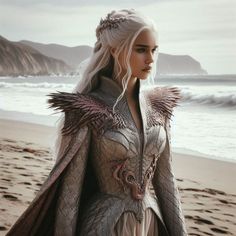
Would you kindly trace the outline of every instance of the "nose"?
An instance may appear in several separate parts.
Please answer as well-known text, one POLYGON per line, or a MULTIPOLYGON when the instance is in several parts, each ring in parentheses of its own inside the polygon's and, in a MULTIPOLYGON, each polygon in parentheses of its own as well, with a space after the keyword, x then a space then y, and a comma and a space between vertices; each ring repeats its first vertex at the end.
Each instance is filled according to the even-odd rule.
POLYGON ((147 55, 145 62, 146 64, 150 64, 154 62, 154 56, 151 50, 147 55))

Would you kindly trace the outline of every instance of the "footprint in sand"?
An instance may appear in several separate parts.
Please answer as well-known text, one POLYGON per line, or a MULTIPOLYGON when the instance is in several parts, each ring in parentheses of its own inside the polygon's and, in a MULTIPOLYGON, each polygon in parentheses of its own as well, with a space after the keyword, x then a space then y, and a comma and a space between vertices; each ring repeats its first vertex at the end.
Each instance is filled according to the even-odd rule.
POLYGON ((218 218, 213 216, 210 216, 211 218, 217 220, 221 221, 222 220, 218 218))
POLYGON ((213 212, 209 210, 205 210, 205 212, 209 213, 213 213, 213 212))
POLYGON ((22 176, 26 176, 26 177, 30 176, 34 176, 31 174, 19 174, 22 176))
POLYGON ((11 180, 9 179, 2 178, 1 180, 8 181, 6 182, 11 182, 11 180))
POLYGON ((204 235, 215 236, 213 234, 206 232, 202 231, 203 234, 204 232, 204 235))
POLYGON ((222 191, 209 188, 205 188, 204 191, 210 194, 216 195, 217 194, 224 195, 228 195, 226 193, 222 191))
POLYGON ((33 185, 29 182, 20 182, 19 184, 29 185, 33 185))
POLYGON ((40 165, 34 165, 30 164, 25 166, 30 167, 36 167, 40 168, 40 165))
POLYGON ((5 189, 5 190, 9 188, 1 186, 0 185, 0 189, 5 189))
POLYGON ((11 201, 18 201, 20 200, 16 197, 12 195, 8 194, 4 194, 3 197, 11 201))
POLYGON ((226 213, 222 214, 224 215, 234 217, 236 217, 234 215, 226 213))
POLYGON ((183 182, 183 179, 176 178, 177 181, 182 182, 183 182))
POLYGON ((217 200, 225 204, 230 204, 228 205, 232 204, 230 205, 236 205, 236 203, 234 202, 221 199, 219 199, 217 200))
MULTIPOLYGON (((226 195, 226 193, 222 191, 209 188, 202 189, 190 188, 185 188, 182 190, 187 191, 202 192, 203 192, 213 195, 219 194, 222 195, 226 195)), ((209 196, 204 195, 200 195, 200 196, 207 197, 209 196)))
POLYGON ((217 228, 211 228, 212 231, 217 233, 226 234, 230 234, 233 235, 228 231, 227 231, 217 228))
POLYGON ((33 157, 29 156, 23 156, 23 158, 28 159, 35 159, 33 157))
POLYGON ((196 227, 191 226, 190 228, 197 230, 199 229, 196 227))
POLYGON ((194 220, 196 224, 201 224, 199 225, 203 224, 214 225, 214 223, 209 220, 207 220, 198 216, 194 216, 186 215, 185 217, 186 219, 190 219, 194 220))
POLYGON ((4 231, 8 229, 4 226, 0 226, 0 231, 4 231))
POLYGON ((33 153, 33 154, 38 151, 35 150, 30 148, 23 148, 23 150, 21 151, 26 152, 33 153))
POLYGON ((196 202, 196 204, 200 205, 204 205, 204 204, 200 202, 196 202))
POLYGON ((27 170, 25 168, 21 167, 19 167, 15 166, 14 169, 25 170, 27 170))
POLYGON ((214 225, 214 223, 209 220, 204 219, 200 217, 196 217, 195 220, 197 224, 203 224, 214 225))

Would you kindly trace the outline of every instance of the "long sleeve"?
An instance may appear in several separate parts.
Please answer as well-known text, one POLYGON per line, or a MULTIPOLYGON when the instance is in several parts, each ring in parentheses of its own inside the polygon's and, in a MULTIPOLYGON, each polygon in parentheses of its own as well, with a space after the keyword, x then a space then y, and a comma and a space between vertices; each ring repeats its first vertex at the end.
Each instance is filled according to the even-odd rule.
POLYGON ((58 154, 58 161, 53 168, 37 195, 30 205, 9 231, 7 235, 21 236, 52 235, 73 235, 76 229, 76 221, 78 214, 79 203, 81 192, 81 188, 85 172, 90 140, 90 132, 89 127, 85 126, 73 134, 68 134, 63 137, 61 143, 67 146, 66 148, 61 148, 58 154))
POLYGON ((164 150, 159 158, 157 162, 157 168, 156 168, 153 180, 153 184, 156 195, 159 201, 164 220, 170 236, 186 236, 187 234, 184 218, 181 207, 180 197, 175 178, 172 168, 172 156, 170 140, 170 131, 169 120, 168 120, 165 128, 166 130, 166 138, 167 136, 166 144, 164 150))

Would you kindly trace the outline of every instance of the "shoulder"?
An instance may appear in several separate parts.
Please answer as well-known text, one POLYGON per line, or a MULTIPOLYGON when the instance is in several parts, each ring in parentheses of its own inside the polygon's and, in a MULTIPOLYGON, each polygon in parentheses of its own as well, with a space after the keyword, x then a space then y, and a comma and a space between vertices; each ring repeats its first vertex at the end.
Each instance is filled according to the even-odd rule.
POLYGON ((104 129, 106 120, 106 125, 110 124, 112 126, 116 125, 118 126, 122 126, 122 122, 118 117, 113 114, 112 108, 107 105, 104 100, 101 99, 94 94, 71 93, 65 92, 58 92, 56 93, 52 93, 48 95, 49 97, 48 102, 51 108, 55 110, 61 111, 65 113, 65 119, 64 126, 62 130, 63 134, 68 134, 77 132, 78 129, 86 125, 96 129, 99 132, 104 129))
POLYGON ((156 122, 162 125, 164 125, 164 123, 171 118, 173 112, 173 108, 177 106, 181 97, 181 92, 179 88, 175 87, 157 87, 143 92, 146 99, 149 109, 151 109, 151 116, 153 116, 153 121, 151 122, 156 122))
POLYGON ((96 111, 98 108, 101 113, 107 109, 107 106, 104 101, 90 94, 74 93, 62 92, 58 92, 56 93, 52 93, 48 95, 49 97, 48 102, 50 106, 50 108, 54 108, 55 110, 59 110, 64 112, 71 111, 79 111, 77 110, 84 111, 91 111, 89 112, 96 111))

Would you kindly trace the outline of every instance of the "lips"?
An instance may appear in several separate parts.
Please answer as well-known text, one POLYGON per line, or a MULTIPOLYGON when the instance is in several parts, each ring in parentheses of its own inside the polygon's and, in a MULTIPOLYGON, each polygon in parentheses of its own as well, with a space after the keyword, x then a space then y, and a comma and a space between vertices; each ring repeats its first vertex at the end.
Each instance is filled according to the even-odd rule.
POLYGON ((144 71, 149 72, 151 69, 151 67, 146 67, 141 71, 144 71))

